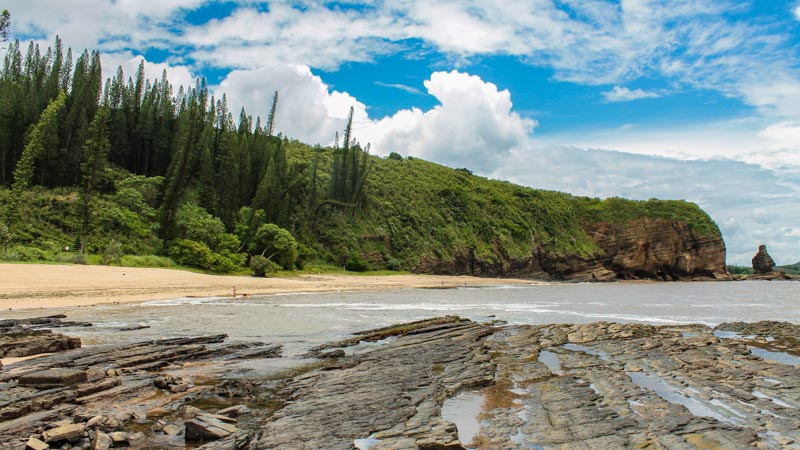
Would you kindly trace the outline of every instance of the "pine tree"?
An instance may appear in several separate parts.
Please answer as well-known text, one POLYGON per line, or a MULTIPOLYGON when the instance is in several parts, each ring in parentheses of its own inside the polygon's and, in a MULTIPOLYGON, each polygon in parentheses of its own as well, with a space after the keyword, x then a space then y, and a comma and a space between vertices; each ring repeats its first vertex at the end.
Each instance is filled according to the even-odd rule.
POLYGON ((363 190, 369 170, 368 159, 369 146, 363 150, 352 137, 352 124, 354 110, 351 106, 342 141, 342 147, 338 147, 338 134, 336 139, 337 144, 334 148, 334 156, 331 176, 330 199, 327 203, 354 208, 359 206, 363 203, 364 197, 363 190))
POLYGON ((41 115, 40 119, 31 132, 29 141, 24 150, 20 159, 17 164, 13 175, 14 179, 10 199, 6 205, 4 213, 5 223, 10 230, 19 213, 18 208, 24 192, 32 183, 37 159, 49 149, 58 145, 59 114, 64 107, 66 96, 62 91, 56 99, 51 102, 41 115))
POLYGON ((0 14, 0 42, 4 43, 8 41, 10 37, 11 33, 11 21, 10 14, 7 10, 3 10, 0 14))
POLYGON ((276 90, 274 94, 272 105, 268 116, 266 128, 266 132, 267 136, 273 136, 275 128, 276 115, 277 111, 278 97, 278 91, 276 90))
POLYGON ((85 161, 81 166, 82 177, 81 200, 82 229, 80 247, 80 253, 85 253, 86 241, 90 226, 91 204, 91 197, 100 173, 106 165, 111 145, 109 138, 109 125, 110 113, 107 108, 100 108, 89 126, 86 140, 84 144, 85 161))

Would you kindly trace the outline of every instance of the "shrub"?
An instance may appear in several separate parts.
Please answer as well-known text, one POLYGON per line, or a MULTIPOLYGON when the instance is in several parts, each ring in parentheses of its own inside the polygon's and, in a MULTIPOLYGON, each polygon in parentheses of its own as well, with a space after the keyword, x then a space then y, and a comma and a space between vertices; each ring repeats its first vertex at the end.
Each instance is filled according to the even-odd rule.
POLYGON ((170 246, 169 255, 176 263, 183 265, 199 267, 205 269, 211 269, 213 265, 213 254, 209 247, 203 243, 198 242, 186 239, 178 239, 170 246))
POLYGON ((84 265, 88 264, 88 261, 86 255, 82 253, 77 252, 73 255, 71 263, 75 264, 84 265))
POLYGON ((358 272, 364 272, 369 269, 369 265, 367 261, 358 254, 351 254, 348 258, 345 264, 345 269, 349 271, 358 272))
POLYGON ((113 239, 109 241, 101 257, 101 264, 105 265, 109 265, 113 264, 122 265, 122 259, 124 255, 123 248, 122 244, 118 240, 113 239))
POLYGON ((225 227, 221 220, 213 216, 201 207, 193 204, 184 204, 177 210, 175 218, 176 234, 181 238, 205 244, 208 248, 217 250, 218 245, 223 234, 225 234, 225 227))
POLYGON ((397 271, 402 270, 402 262, 399 260, 393 257, 388 257, 386 261, 386 268, 389 270, 397 271))
POLYGON ((130 267, 173 267, 176 265, 174 261, 168 257, 152 255, 137 256, 135 255, 124 255, 121 261, 123 266, 130 267))
POLYGON ((269 259, 273 260, 288 271, 293 268, 298 257, 298 246, 296 241, 289 231, 282 228, 274 224, 269 223, 260 226, 256 232, 251 247, 251 251, 261 251, 262 255, 267 254, 269 259))
POLYGON ((38 248, 19 245, 14 247, 6 254, 5 259, 9 261, 30 262, 36 262, 55 261, 55 255, 52 253, 38 248))
POLYGON ((234 271, 243 266, 246 258, 246 255, 238 253, 233 253, 226 251, 218 253, 213 253, 211 262, 212 268, 215 272, 225 273, 234 271))
POLYGON ((298 243, 297 253, 298 257, 295 263, 295 265, 298 269, 302 270, 307 262, 315 260, 318 256, 317 251, 313 248, 304 244, 298 243))
POLYGON ((391 152, 388 157, 388 159, 393 160, 402 161, 403 159, 402 155, 396 152, 391 152))
POLYGON ((276 273, 280 268, 280 266, 264 257, 259 255, 257 255, 251 258, 250 266, 253 276, 258 277, 264 277, 268 273, 276 273))

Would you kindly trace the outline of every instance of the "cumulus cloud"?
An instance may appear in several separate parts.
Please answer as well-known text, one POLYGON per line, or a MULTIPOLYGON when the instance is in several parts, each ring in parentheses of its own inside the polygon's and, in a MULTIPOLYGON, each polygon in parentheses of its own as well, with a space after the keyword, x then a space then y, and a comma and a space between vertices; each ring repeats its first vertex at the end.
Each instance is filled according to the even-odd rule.
POLYGON ((528 143, 529 135, 537 124, 534 120, 524 118, 512 110, 511 94, 506 90, 498 90, 496 85, 484 81, 479 77, 456 71, 433 73, 424 85, 430 95, 434 96, 440 104, 427 111, 418 109, 404 110, 380 120, 360 123, 357 130, 372 142, 376 151, 385 154, 393 151, 421 157, 456 167, 476 167, 491 172, 512 150, 528 143))
POLYGON ((279 98, 275 129, 287 136, 311 143, 329 144, 333 142, 335 133, 344 129, 350 106, 354 106, 354 120, 359 121, 366 120, 366 106, 353 97, 346 93, 331 90, 319 77, 313 74, 308 66, 275 64, 261 69, 232 71, 213 91, 218 98, 227 93, 230 110, 236 115, 243 106, 249 114, 266 118, 273 99, 274 92, 279 91, 279 98))
POLYGON ((615 86, 611 91, 602 92, 607 102, 623 102, 649 98, 657 98, 661 97, 661 94, 651 91, 647 91, 640 89, 631 90, 626 87, 615 86))
POLYGON ((409 40, 421 41, 427 49, 438 51, 452 62, 487 55, 512 55, 532 65, 553 68, 555 79, 590 85, 621 84, 644 76, 665 77, 678 85, 717 91, 755 106, 761 114, 790 118, 800 117, 800 81, 795 72, 800 61, 783 23, 730 18, 729 12, 747 12, 748 4, 731 0, 651 0, 559 2, 554 0, 441 0, 353 1, 342 5, 317 2, 273 2, 267 10, 253 6, 253 2, 240 0, 231 14, 195 26, 182 20, 187 12, 207 4, 208 0, 98 0, 64 0, 57 2, 42 0, 10 0, 8 7, 15 16, 15 32, 51 41, 56 33, 75 47, 101 48, 106 51, 145 50, 149 48, 170 49, 178 63, 205 67, 253 69, 276 63, 334 69, 343 63, 372 61, 379 55, 402 51, 409 40))
POLYGON ((235 114, 243 105, 249 114, 265 116, 275 90, 279 91, 279 102, 276 129, 288 136, 314 143, 331 144, 336 132, 343 130, 350 107, 354 106, 354 135, 362 144, 371 143, 374 154, 385 155, 394 152, 421 157, 452 166, 479 168, 490 171, 513 150, 527 144, 536 122, 522 117, 513 111, 510 93, 476 76, 454 71, 433 73, 423 86, 441 103, 426 112, 416 108, 399 111, 393 115, 379 119, 370 118, 365 105, 347 93, 332 90, 306 66, 273 65, 268 68, 232 71, 215 90, 217 96, 227 93, 229 104, 235 114))
POLYGON ((156 63, 148 61, 143 56, 135 56, 129 52, 118 52, 114 53, 101 53, 101 65, 103 69, 103 78, 106 79, 114 76, 118 67, 122 67, 126 77, 133 77, 138 69, 139 64, 144 60, 145 76, 147 80, 161 79, 164 70, 166 70, 168 79, 173 86, 177 89, 178 86, 194 86, 197 76, 192 73, 188 67, 180 65, 172 65, 165 63, 156 63))
POLYGON ((795 17, 799 22, 800 20, 800 4, 793 9, 793 13, 795 17))
POLYGON ((695 202, 707 211, 720 227, 727 246, 729 263, 748 265, 759 243, 767 244, 771 254, 779 264, 788 264, 800 261, 800 233, 796 233, 796 219, 800 213, 800 205, 796 200, 800 194, 800 178, 797 174, 768 170, 756 165, 723 159, 690 161, 612 151, 561 146, 531 146, 515 153, 491 176, 534 187, 559 190, 587 196, 603 198, 617 196, 644 200, 650 198, 681 199, 695 202))

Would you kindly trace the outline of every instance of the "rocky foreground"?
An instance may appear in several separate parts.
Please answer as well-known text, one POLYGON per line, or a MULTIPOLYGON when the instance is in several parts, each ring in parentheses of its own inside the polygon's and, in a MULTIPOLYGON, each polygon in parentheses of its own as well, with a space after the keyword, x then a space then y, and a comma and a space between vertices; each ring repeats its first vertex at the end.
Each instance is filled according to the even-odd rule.
MULTIPOLYGON (((308 364, 270 379, 248 379, 231 361, 280 357, 280 348, 266 343, 226 343, 222 335, 83 349, 55 333, 50 333, 65 352, 8 365, 0 374, 0 447, 12 449, 102 449, 110 447, 236 449, 291 448, 370 449, 657 448, 800 448, 800 325, 772 322, 723 324, 715 329, 700 325, 658 326, 598 322, 584 325, 503 326, 445 317, 359 333, 349 340, 310 349, 308 364), (478 402, 459 402, 467 392, 478 402)), ((14 335, 24 340, 25 333, 40 333, 36 324, 0 322, 0 356, 18 347, 14 335)))

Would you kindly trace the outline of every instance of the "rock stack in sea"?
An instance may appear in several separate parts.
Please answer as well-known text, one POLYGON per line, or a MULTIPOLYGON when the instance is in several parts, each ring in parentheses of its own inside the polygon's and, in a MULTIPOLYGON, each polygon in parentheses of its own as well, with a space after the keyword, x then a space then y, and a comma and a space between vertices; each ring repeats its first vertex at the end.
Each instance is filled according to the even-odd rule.
POLYGON ((768 253, 765 245, 761 244, 757 253, 752 260, 752 265, 753 269, 756 274, 766 274, 772 272, 775 265, 774 261, 768 253))

